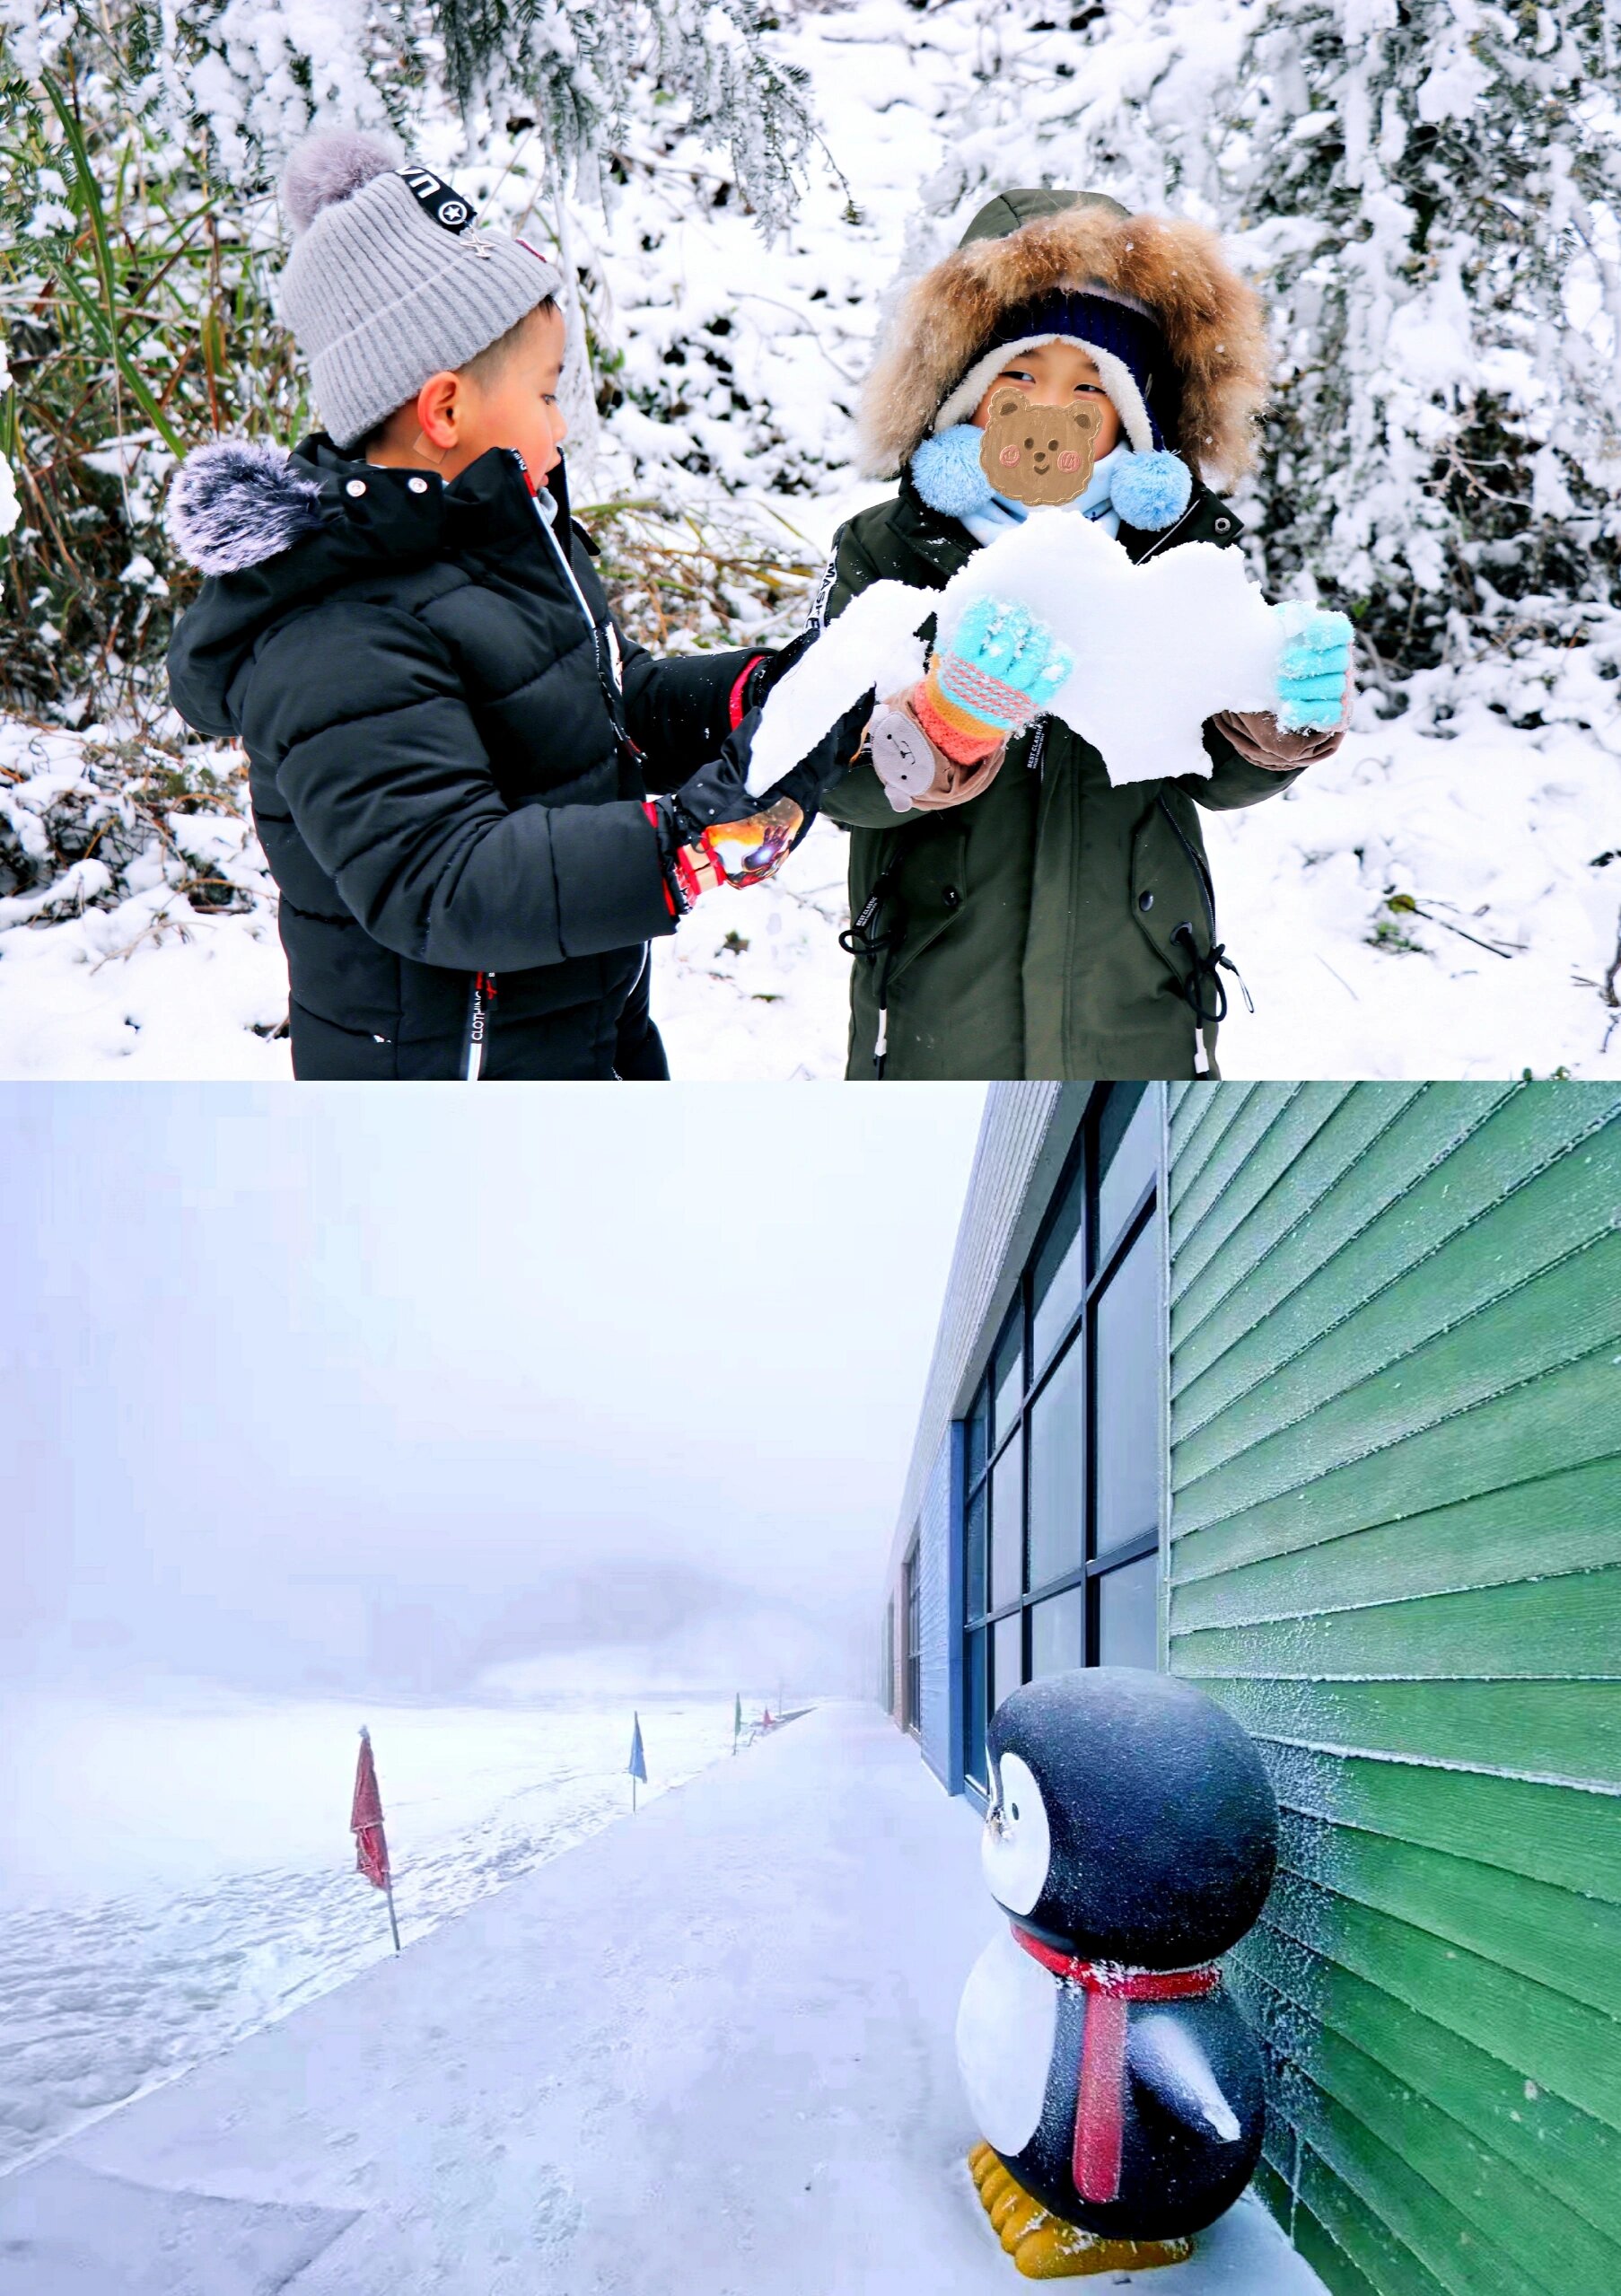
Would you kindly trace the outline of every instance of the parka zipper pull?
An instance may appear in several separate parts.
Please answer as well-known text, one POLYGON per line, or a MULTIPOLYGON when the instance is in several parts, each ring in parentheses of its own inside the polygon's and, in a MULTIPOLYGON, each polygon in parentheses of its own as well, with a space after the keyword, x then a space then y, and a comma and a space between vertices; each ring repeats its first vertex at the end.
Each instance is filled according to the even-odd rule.
POLYGON ((474 979, 466 1081, 479 1081, 484 1062, 491 1010, 496 993, 496 976, 480 971, 474 979))

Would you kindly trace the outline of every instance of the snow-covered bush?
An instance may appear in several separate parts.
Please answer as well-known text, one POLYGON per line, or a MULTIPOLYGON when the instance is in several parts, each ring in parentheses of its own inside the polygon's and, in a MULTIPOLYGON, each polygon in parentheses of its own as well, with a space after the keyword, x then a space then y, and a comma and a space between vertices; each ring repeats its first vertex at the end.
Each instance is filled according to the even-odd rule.
POLYGON ((1524 0, 1512 7, 1447 0, 1109 0, 1058 21, 1038 0, 1020 0, 999 13, 961 98, 952 161, 924 193, 934 210, 910 254, 916 267, 942 250, 988 190, 1010 180, 1073 183, 1146 207, 1171 205, 1219 226, 1266 292, 1274 314, 1279 378, 1252 504, 1268 574, 1276 585, 1320 583, 1395 671, 1531 638, 1566 644, 1611 619, 1621 589, 1621 19, 1614 0, 1524 0))
POLYGON ((1498 7, 1465 0, 1272 0, 1247 42, 1222 158, 1230 206, 1277 309, 1281 366, 1262 481, 1274 569, 1314 573, 1345 599, 1384 655, 1401 666, 1526 635, 1569 643, 1621 598, 1621 121, 1617 104, 1617 14, 1607 0, 1498 7))
MULTIPOLYGON (((172 558, 160 524, 161 494, 177 459, 219 431, 289 440, 310 425, 305 382, 274 310, 274 279, 285 247, 273 187, 285 152, 312 126, 335 118, 381 127, 461 177, 491 214, 555 244, 575 290, 568 406, 578 465, 588 467, 596 408, 589 353, 592 320, 609 323, 599 279, 570 246, 568 178, 610 185, 616 169, 605 140, 622 131, 627 104, 660 109, 681 139, 727 153, 738 197, 767 232, 779 224, 812 132, 793 69, 777 62, 745 1, 544 0, 538 5, 460 0, 206 0, 181 10, 164 0, 0 0, 0 307, 19 390, 0 399, 0 534, 15 526, 3 560, 8 596, 0 625, 0 695, 74 717, 162 692, 157 662, 194 578, 172 558)), ((617 352, 599 337, 599 366, 610 398, 617 352)), ((642 530, 620 521, 621 560, 642 530)))

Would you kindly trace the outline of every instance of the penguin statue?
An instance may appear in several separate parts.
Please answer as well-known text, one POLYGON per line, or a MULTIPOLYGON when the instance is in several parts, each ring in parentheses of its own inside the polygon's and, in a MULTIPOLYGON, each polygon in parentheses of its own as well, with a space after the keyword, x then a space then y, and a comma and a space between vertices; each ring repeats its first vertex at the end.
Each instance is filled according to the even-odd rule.
POLYGON ((1248 1733, 1190 1682, 1142 1669, 1099 1668, 1057 1674, 1014 1691, 997 1709, 987 1736, 991 1801, 980 1846, 983 1874, 1008 1921, 974 1967, 962 1996, 956 2033, 959 2067, 983 2142, 968 2158, 981 2200, 1003 2246, 1027 2277, 1056 2278, 1177 2263, 1250 2181, 1263 2132, 1263 2070, 1257 2045, 1222 1990, 1216 1961, 1260 1916, 1276 1861, 1277 1806, 1268 1778, 1248 1733))

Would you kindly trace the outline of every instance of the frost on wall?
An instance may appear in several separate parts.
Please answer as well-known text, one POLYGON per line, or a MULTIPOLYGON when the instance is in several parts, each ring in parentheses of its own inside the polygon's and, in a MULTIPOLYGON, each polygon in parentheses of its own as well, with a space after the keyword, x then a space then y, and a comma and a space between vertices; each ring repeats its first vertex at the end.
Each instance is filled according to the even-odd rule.
POLYGON ((951 1555, 951 1435, 948 1430, 932 1467, 919 1516, 921 1674, 920 1731, 925 1757, 937 1775, 951 1785, 952 1666, 949 1621, 951 1555))

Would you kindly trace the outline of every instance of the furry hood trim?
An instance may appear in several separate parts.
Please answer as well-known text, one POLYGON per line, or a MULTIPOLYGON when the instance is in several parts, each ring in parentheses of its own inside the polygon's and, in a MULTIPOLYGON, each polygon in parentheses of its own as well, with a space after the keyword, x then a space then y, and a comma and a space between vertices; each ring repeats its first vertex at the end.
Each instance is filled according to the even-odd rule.
POLYGON ((171 484, 165 516, 169 537, 180 556, 207 576, 240 573, 276 556, 325 526, 320 482, 279 447, 241 440, 223 440, 198 449, 188 457, 171 484))
POLYGON ((1160 326, 1182 385, 1173 445, 1193 467, 1228 483, 1251 465, 1255 420, 1268 394, 1268 349, 1261 299, 1228 263, 1215 233, 1191 221, 1154 215, 1128 215, 1098 201, 1037 216, 1002 236, 973 238, 929 270, 908 291, 863 391, 860 422, 864 474, 890 477, 906 464, 980 357, 1002 316, 1052 291, 1100 291, 1146 307, 1160 326))

